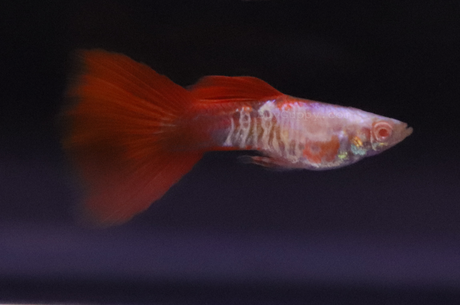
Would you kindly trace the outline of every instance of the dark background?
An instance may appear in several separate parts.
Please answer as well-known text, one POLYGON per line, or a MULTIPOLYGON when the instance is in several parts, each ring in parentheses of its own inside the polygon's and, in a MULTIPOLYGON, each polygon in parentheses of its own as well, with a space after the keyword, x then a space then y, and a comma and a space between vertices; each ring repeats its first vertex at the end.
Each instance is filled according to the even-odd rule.
POLYGON ((186 304, 460 304, 460 152, 459 139, 460 57, 460 1, 211 1, 203 2, 98 0, 94 1, 2 1, 0 9, 0 301, 186 304), (72 61, 71 53, 78 48, 101 48, 122 53, 146 64, 185 87, 205 75, 249 75, 261 78, 286 94, 354 107, 404 121, 414 128, 414 134, 387 152, 342 169, 321 172, 303 171, 275 172, 237 162, 242 153, 209 153, 157 203, 127 224, 107 229, 91 229, 80 224, 74 213, 80 194, 59 145, 59 130, 56 123, 72 61))

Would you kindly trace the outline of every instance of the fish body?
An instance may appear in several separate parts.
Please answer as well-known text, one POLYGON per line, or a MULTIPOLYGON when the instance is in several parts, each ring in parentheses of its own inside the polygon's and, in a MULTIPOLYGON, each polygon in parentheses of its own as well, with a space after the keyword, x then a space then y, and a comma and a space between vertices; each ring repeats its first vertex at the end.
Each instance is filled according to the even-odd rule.
POLYGON ((407 128, 407 124, 357 109, 348 107, 344 107, 282 95, 281 96, 263 101, 223 104, 209 104, 201 105, 193 115, 196 120, 199 132, 208 131, 211 139, 208 150, 255 150, 261 152, 263 156, 252 157, 253 162, 267 167, 293 168, 317 170, 331 169, 351 164, 360 160, 364 157, 372 155, 392 146, 402 140, 412 132, 412 128, 407 128), (203 123, 198 123, 201 117, 203 123))
POLYGON ((138 63, 123 55, 98 50, 81 52, 79 57, 82 68, 71 84, 67 95, 75 102, 62 113, 67 126, 63 142, 64 148, 73 160, 86 186, 87 194, 85 205, 93 218, 105 224, 121 223, 147 208, 151 203, 158 199, 175 183, 208 151, 231 150, 245 150, 258 151, 261 155, 250 157, 252 162, 263 166, 290 169, 326 170, 345 166, 390 148, 412 133, 412 129, 405 123, 350 107, 343 107, 285 95, 261 80, 253 77, 206 76, 188 89, 182 88, 143 64, 138 63))

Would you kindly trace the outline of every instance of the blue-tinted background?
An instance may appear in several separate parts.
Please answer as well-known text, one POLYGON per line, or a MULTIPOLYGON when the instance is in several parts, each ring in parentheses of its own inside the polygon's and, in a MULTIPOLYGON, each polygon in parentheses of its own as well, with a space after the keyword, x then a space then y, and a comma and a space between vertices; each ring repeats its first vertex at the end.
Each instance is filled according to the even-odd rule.
POLYGON ((460 5, 455 1, 213 1, 203 2, 98 0, 94 1, 5 1, 0 4, 0 275, 0 301, 195 304, 460 304, 460 160, 459 129, 460 67, 460 5), (390 151, 346 168, 324 172, 298 171, 277 172, 237 162, 242 153, 209 153, 185 177, 147 211, 123 226, 95 230, 81 225, 75 213, 80 194, 59 144, 59 131, 56 118, 63 103, 63 94, 72 62, 71 52, 78 48, 99 48, 119 52, 146 63, 182 86, 191 85, 203 75, 249 75, 259 77, 286 94, 359 108, 407 122, 414 128, 414 134, 390 151))

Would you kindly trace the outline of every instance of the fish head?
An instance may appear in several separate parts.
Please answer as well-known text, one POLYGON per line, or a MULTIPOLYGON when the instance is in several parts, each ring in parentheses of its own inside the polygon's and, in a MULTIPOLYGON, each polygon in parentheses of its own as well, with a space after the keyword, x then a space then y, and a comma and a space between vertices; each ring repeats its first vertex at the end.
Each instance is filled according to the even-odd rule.
POLYGON ((407 123, 402 122, 394 119, 384 118, 380 118, 373 122, 370 134, 371 134, 371 145, 372 149, 368 151, 368 155, 374 155, 384 151, 394 146, 402 141, 407 137, 413 133, 413 127, 408 127, 407 123))
POLYGON ((412 127, 408 127, 407 123, 406 123, 393 119, 375 115, 362 126, 358 126, 355 130, 356 131, 349 136, 349 152, 357 158, 371 156, 378 154, 394 146, 402 141, 412 133, 413 131, 412 127))

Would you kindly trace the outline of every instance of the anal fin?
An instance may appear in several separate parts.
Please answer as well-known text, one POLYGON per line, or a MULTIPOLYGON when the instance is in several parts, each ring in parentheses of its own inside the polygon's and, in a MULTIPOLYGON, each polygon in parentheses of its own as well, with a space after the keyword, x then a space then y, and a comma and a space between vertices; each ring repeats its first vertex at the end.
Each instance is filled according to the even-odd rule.
POLYGON ((244 163, 258 165, 268 169, 277 170, 287 170, 291 169, 284 159, 266 156, 250 156, 246 155, 239 158, 239 160, 244 163))

